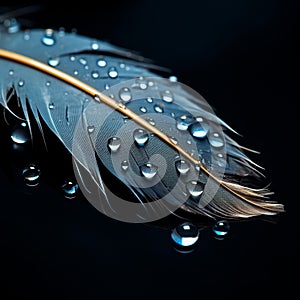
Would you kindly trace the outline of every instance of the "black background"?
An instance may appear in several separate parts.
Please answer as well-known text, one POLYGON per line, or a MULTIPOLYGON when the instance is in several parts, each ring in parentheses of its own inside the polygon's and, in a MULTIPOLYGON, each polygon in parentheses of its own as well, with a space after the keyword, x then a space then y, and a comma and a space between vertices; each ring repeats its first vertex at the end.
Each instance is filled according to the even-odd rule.
MULTIPOLYGON (((63 6, 59 3, 46 4, 40 11, 26 17, 39 27, 64 27, 68 30, 76 29, 78 33, 106 40, 123 47, 134 50, 162 65, 171 68, 179 81, 188 85, 200 93, 214 108, 217 115, 243 135, 239 142, 262 153, 251 157, 265 168, 277 201, 285 205, 286 212, 274 223, 257 220, 233 225, 229 235, 222 242, 214 239, 209 230, 202 230, 197 248, 191 253, 183 254, 176 251, 171 244, 170 231, 150 226, 124 223, 111 219, 100 213, 83 199, 65 199, 59 189, 47 184, 45 179, 36 187, 30 189, 24 185, 15 164, 4 163, 7 159, 2 152, 0 168, 1 191, 0 212, 0 299, 99 299, 103 298, 122 299, 166 298, 171 299, 269 299, 277 294, 291 300, 299 282, 299 198, 298 194, 299 146, 299 122, 297 104, 300 98, 295 88, 299 78, 299 71, 296 67, 299 54, 296 44, 299 34, 296 7, 287 1, 274 0, 260 1, 253 0, 171 1, 112 1, 84 1, 63 6)), ((61 172, 66 166, 57 163, 57 173, 61 172)), ((9 142, 2 138, 1 147, 9 142)))

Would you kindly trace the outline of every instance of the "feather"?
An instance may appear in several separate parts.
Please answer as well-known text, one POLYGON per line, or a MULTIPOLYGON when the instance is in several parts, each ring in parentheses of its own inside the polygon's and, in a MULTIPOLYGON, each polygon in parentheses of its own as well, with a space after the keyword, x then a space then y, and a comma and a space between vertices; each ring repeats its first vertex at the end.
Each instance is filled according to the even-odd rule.
POLYGON ((43 126, 47 126, 73 157, 74 172, 83 193, 93 206, 110 217, 127 222, 147 222, 160 219, 179 210, 185 211, 194 216, 229 219, 241 219, 264 215, 274 215, 284 211, 283 205, 271 200, 272 193, 268 188, 257 185, 263 175, 262 168, 252 161, 246 153, 250 150, 238 144, 230 135, 237 134, 230 126, 218 117, 202 96, 167 73, 167 69, 156 65, 149 60, 133 52, 100 40, 72 32, 50 29, 20 29, 10 30, 11 23, 4 21, 0 28, 0 103, 8 110, 15 113, 10 107, 10 91, 16 93, 24 118, 31 129, 32 117, 42 133, 43 126))

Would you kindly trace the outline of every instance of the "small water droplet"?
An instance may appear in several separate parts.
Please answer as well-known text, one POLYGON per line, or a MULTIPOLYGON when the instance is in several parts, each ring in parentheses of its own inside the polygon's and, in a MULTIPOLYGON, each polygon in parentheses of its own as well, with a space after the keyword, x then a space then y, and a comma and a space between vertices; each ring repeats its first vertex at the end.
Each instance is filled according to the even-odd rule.
POLYGON ((186 186, 189 193, 195 200, 199 200, 199 199, 202 194, 204 190, 204 184, 198 181, 193 180, 189 182, 188 182, 186 186))
POLYGON ((56 41, 54 37, 54 31, 51 29, 46 29, 44 35, 41 40, 44 45, 48 46, 52 46, 54 45, 56 41))
POLYGON ((221 220, 217 222, 216 223, 212 229, 216 237, 223 237, 228 234, 230 227, 229 222, 225 220, 221 220))
POLYGON ((182 130, 180 131, 184 131, 188 130, 189 126, 196 120, 193 117, 185 115, 183 115, 177 118, 176 119, 176 125, 177 129, 182 130))
POLYGON ((91 45, 91 49, 94 50, 98 50, 99 49, 99 45, 96 41, 92 41, 91 45))
POLYGON ((140 111, 144 113, 148 112, 147 111, 146 107, 140 107, 140 111))
POLYGON ((19 87, 23 87, 25 83, 24 80, 19 80, 18 85, 19 87))
POLYGON ((174 98, 173 100, 173 96, 171 92, 172 91, 166 90, 165 91, 161 93, 161 96, 164 101, 169 103, 173 102, 174 98))
POLYGON ((120 89, 119 94, 120 99, 124 101, 125 102, 127 102, 131 100, 132 98, 131 92, 129 88, 125 87, 124 87, 120 89))
POLYGON ((99 78, 100 75, 98 71, 92 71, 91 74, 92 78, 96 79, 99 78))
POLYGON ((150 179, 150 180, 154 178, 154 177, 157 173, 158 167, 154 165, 151 163, 146 163, 146 164, 141 166, 140 169, 141 173, 146 179, 150 179))
POLYGON ((162 107, 164 107, 162 103, 157 103, 159 104, 155 104, 154 107, 155 112, 159 113, 163 113, 164 112, 164 108, 162 107))
POLYGON ((88 127, 87 125, 87 130, 89 134, 90 132, 90 134, 94 132, 95 128, 93 125, 89 125, 88 127))
POLYGON ((185 175, 190 171, 190 165, 187 161, 183 160, 179 160, 175 162, 175 165, 177 170, 180 174, 185 175))
POLYGON ((108 141, 108 146, 112 152, 115 152, 119 150, 117 149, 119 149, 121 145, 121 141, 119 137, 111 137, 108 141))
POLYGON ((8 19, 4 20, 4 26, 5 26, 8 33, 15 33, 19 31, 20 29, 20 25, 18 21, 14 18, 10 19, 8 19))
POLYGON ((179 225, 175 228, 173 230, 171 234, 171 237, 174 242, 178 245, 182 247, 190 247, 194 245, 198 241, 199 237, 199 230, 196 225, 193 224, 189 222, 186 222, 179 225))
POLYGON ((31 36, 30 35, 30 30, 25 30, 24 32, 24 36, 23 37, 25 41, 26 41, 30 40, 31 36))
POLYGON ((73 73, 76 77, 79 73, 78 70, 74 70, 73 73))
POLYGON ((80 59, 78 60, 80 64, 85 65, 87 64, 87 60, 86 59, 81 57, 82 58, 78 58, 80 59))
POLYGON ((48 107, 50 108, 48 109, 54 109, 55 107, 54 103, 49 103, 48 107))
POLYGON ((121 168, 125 171, 127 171, 129 167, 129 164, 127 160, 123 160, 125 161, 122 161, 121 166, 121 168))
POLYGON ((118 77, 118 73, 116 68, 114 67, 110 67, 112 68, 109 68, 108 72, 108 76, 113 79, 118 77))
POLYGON ((150 125, 155 126, 156 125, 155 121, 151 118, 147 119, 147 120, 150 125))
POLYGON ((23 177, 26 184, 30 186, 34 186, 38 185, 40 176, 40 170, 37 166, 33 164, 30 164, 24 168, 22 172, 23 177))
POLYGON ((215 132, 211 136, 210 134, 209 141, 210 145, 215 148, 220 148, 224 146, 224 142, 223 138, 219 135, 221 134, 215 132))
POLYGON ((57 57, 53 58, 51 58, 48 60, 48 64, 53 67, 55 67, 59 65, 60 61, 61 60, 57 57))
POLYGON ((71 199, 76 197, 78 189, 78 184, 70 180, 68 180, 64 182, 62 186, 62 190, 66 198, 67 198, 71 199))
POLYGON ((46 81, 45 85, 48 87, 52 84, 51 83, 50 81, 46 81))
POLYGON ((149 135, 148 132, 143 129, 136 129, 135 131, 134 129, 133 135, 135 142, 140 146, 144 146, 149 139, 149 135))
POLYGON ((13 127, 12 131, 11 136, 12 141, 17 144, 23 144, 27 143, 30 139, 30 133, 27 125, 25 122, 21 122, 23 123, 17 125, 13 127))
POLYGON ((97 65, 102 68, 106 66, 107 64, 106 60, 105 60, 101 58, 102 59, 97 60, 97 65))
POLYGON ((207 136, 208 130, 203 126, 199 123, 196 123, 192 124, 189 128, 190 132, 192 135, 193 136, 197 138, 203 138, 207 136))
POLYGON ((109 90, 110 88, 110 86, 107 82, 104 86, 105 91, 106 90, 109 90))
POLYGON ((148 103, 152 103, 153 101, 154 100, 150 97, 148 97, 147 100, 148 103))
POLYGON ((8 74, 11 76, 15 73, 14 72, 13 70, 9 70, 8 74))
POLYGON ((174 137, 170 136, 172 137, 169 137, 169 139, 173 144, 177 145, 178 144, 178 140, 174 137))
POLYGON ((178 81, 177 77, 175 76, 170 76, 169 79, 170 82, 174 83, 178 81))
POLYGON ((70 56, 70 61, 75 61, 76 59, 77 58, 73 55, 70 56))
POLYGON ((124 69, 125 68, 125 64, 124 63, 120 63, 119 65, 121 69, 124 69))
POLYGON ((136 81, 138 86, 139 86, 140 89, 144 90, 148 88, 148 84, 146 79, 145 81, 145 78, 142 76, 140 76, 136 81))

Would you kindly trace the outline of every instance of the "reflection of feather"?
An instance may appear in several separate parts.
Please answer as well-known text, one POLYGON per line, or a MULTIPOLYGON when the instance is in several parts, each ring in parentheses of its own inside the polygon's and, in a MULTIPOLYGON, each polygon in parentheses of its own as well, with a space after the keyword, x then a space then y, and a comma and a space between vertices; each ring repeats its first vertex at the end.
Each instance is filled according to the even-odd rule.
POLYGON ((110 215, 118 219, 137 222, 154 219, 152 212, 156 214, 158 218, 174 211, 179 207, 194 214, 220 218, 245 218, 260 215, 272 215, 283 211, 283 206, 268 199, 271 193, 267 188, 259 188, 244 184, 247 178, 257 180, 262 176, 257 165, 251 161, 245 153, 246 149, 237 144, 225 131, 233 131, 228 125, 217 117, 203 98, 191 89, 177 82, 173 76, 166 80, 161 73, 165 70, 152 64, 140 56, 102 41, 61 30, 56 31, 51 29, 19 30, 18 26, 13 30, 9 30, 10 23, 5 21, 0 30, 0 76, 1 104, 10 111, 9 91, 13 90, 17 95, 26 120, 30 126, 32 120, 28 117, 32 114, 41 131, 43 124, 47 125, 74 157, 74 168, 82 185, 81 189, 86 190, 86 195, 93 195, 89 200, 94 206, 102 211, 110 211, 110 215), (121 211, 128 206, 116 207, 122 202, 112 202, 111 177, 116 187, 126 185, 131 198, 128 203, 136 203, 140 206, 134 213, 135 217, 120 217, 121 211), (96 184, 98 196, 91 190, 91 182, 96 184))

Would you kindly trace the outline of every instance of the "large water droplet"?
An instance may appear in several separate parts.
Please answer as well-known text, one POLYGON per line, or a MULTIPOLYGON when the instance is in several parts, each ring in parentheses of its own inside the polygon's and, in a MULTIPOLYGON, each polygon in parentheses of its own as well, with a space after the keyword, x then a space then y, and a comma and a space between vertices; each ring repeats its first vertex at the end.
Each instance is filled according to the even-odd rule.
POLYGON ((221 134, 215 132, 211 136, 210 134, 209 141, 210 145, 215 148, 220 148, 224 146, 224 142, 223 138, 219 135, 221 134))
POLYGON ((25 122, 21 122, 23 123, 17 125, 12 129, 11 138, 13 142, 20 145, 20 144, 24 144, 30 141, 30 133, 27 125, 25 122))
POLYGON ((173 230, 171 234, 172 240, 178 245, 182 247, 190 247, 194 245, 198 241, 199 237, 199 230, 196 225, 193 224, 188 222, 179 225, 174 229, 173 230))
POLYGON ((66 198, 72 199, 72 198, 76 197, 78 190, 78 184, 70 180, 68 180, 64 182, 62 186, 62 190, 66 198))
POLYGON ((196 123, 192 124, 189 128, 190 132, 192 135, 193 136, 197 138, 202 138, 206 137, 208 132, 207 128, 203 127, 200 123, 196 123))
POLYGON ((129 167, 129 164, 127 160, 123 160, 125 161, 122 161, 121 166, 121 168, 125 171, 127 171, 129 167))
POLYGON ((175 165, 177 170, 180 174, 185 175, 189 172, 190 168, 190 164, 186 161, 184 160, 179 160, 175 162, 175 165))
POLYGON ((132 98, 131 92, 129 88, 125 87, 124 87, 120 89, 119 94, 120 99, 124 101, 125 102, 127 102, 131 100, 132 98))
POLYGON ((44 35, 41 40, 44 45, 48 46, 52 46, 54 45, 56 41, 54 37, 54 31, 51 29, 46 29, 44 35))
POLYGON ((102 68, 106 66, 107 64, 106 60, 102 59, 100 59, 97 61, 97 65, 102 68))
POLYGON ((34 186, 38 185, 40 176, 40 170, 37 166, 33 164, 30 164, 24 168, 22 172, 23 177, 26 184, 30 186, 34 186))
POLYGON ((111 137, 108 141, 108 146, 112 152, 115 152, 119 150, 117 149, 119 149, 121 145, 121 141, 119 137, 111 137))
POLYGON ((204 190, 204 184, 198 181, 194 180, 188 182, 186 186, 189 193, 195 200, 199 200, 204 190))
POLYGON ((59 61, 60 62, 58 57, 53 57, 55 58, 49 58, 48 63, 49 66, 53 67, 57 67, 59 65, 59 61))
POLYGON ((173 100, 173 96, 171 92, 172 91, 166 90, 165 91, 161 93, 161 96, 164 101, 169 103, 173 102, 174 98, 173 100))
POLYGON ((154 178, 154 177, 157 173, 158 167, 154 165, 151 163, 146 163, 146 164, 140 167, 141 173, 146 179, 150 179, 154 178))
POLYGON ((116 78, 117 78, 118 74, 117 69, 114 67, 110 67, 112 68, 109 68, 108 72, 108 76, 113 79, 116 78))
POLYGON ((148 132, 143 129, 138 129, 134 130, 133 136, 136 143, 140 146, 144 146, 149 139, 149 135, 148 132))
POLYGON ((228 234, 230 227, 229 222, 225 220, 221 220, 217 222, 216 223, 212 229, 216 237, 223 237, 228 234))

